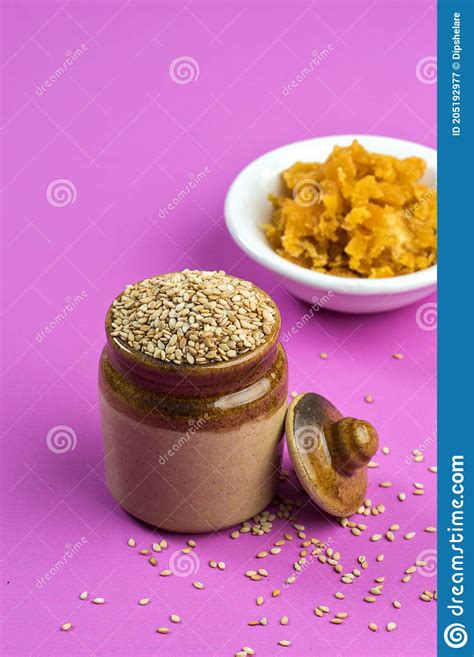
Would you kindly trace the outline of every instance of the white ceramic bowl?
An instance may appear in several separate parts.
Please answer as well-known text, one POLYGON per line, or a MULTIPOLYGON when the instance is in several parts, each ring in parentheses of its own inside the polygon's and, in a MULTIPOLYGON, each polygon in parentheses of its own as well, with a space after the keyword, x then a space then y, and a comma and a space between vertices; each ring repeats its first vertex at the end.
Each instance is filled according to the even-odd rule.
POLYGON ((225 217, 228 229, 236 243, 252 258, 278 275, 283 285, 293 294, 310 303, 340 312, 363 313, 387 311, 413 303, 425 297, 436 289, 437 267, 433 266, 419 272, 390 278, 374 279, 344 278, 312 271, 288 261, 274 252, 268 243, 260 226, 271 218, 272 207, 267 198, 269 193, 277 194, 282 192, 281 172, 297 161, 324 161, 336 145, 350 145, 355 138, 369 151, 392 155, 401 158, 418 155, 427 162, 427 170, 422 182, 430 186, 435 185, 437 166, 435 150, 416 143, 383 136, 359 135, 338 135, 311 139, 290 144, 271 151, 255 160, 243 169, 235 179, 229 189, 225 201, 225 217))

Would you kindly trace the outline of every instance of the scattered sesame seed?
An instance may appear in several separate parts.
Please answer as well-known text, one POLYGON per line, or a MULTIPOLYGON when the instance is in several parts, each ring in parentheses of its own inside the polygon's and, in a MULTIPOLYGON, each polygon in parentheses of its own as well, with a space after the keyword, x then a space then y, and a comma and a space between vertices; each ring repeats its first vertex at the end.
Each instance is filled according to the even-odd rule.
POLYGON ((241 533, 237 530, 230 532, 230 537, 233 539, 237 539, 241 533))
POLYGON ((404 357, 402 353, 397 352, 392 355, 393 358, 397 360, 403 360, 404 357))
POLYGON ((204 585, 200 582, 199 581, 195 581, 194 583, 193 581, 193 587, 199 590, 200 590, 204 589, 204 585))
POLYGON ((321 359, 327 359, 328 357, 328 356, 327 352, 320 352, 319 356, 320 356, 321 359))
POLYGON ((380 554, 376 556, 376 561, 378 562, 382 562, 384 559, 384 554, 380 554))
POLYGON ((136 546, 136 542, 135 539, 131 538, 129 538, 127 543, 129 547, 134 547, 136 546))
POLYGON ((276 589, 272 591, 272 597, 277 597, 281 594, 281 590, 280 589, 276 589))
POLYGON ((176 623, 180 623, 181 621, 181 620, 180 616, 175 614, 171 614, 170 617, 171 622, 176 623))
POLYGON ((287 647, 291 645, 291 642, 287 640, 279 640, 278 643, 278 645, 285 647, 287 647))
POLYGON ((83 591, 79 596, 79 597, 81 600, 85 600, 87 599, 89 594, 88 593, 87 591, 83 591))
POLYGON ((398 495, 398 500, 400 501, 404 501, 406 498, 406 494, 404 492, 400 492, 398 495))
POLYGON ((428 533, 435 533, 436 531, 436 527, 430 526, 431 527, 426 527, 424 531, 428 533))
POLYGON ((376 632, 378 630, 378 626, 373 622, 371 622, 368 626, 371 631, 376 632))
POLYGON ((413 532, 409 532, 404 535, 404 539, 409 540, 413 539, 416 534, 416 532, 412 531, 413 532))
POLYGON ((73 626, 71 622, 67 622, 63 624, 62 624, 60 629, 66 632, 71 630, 73 626))
POLYGON ((280 624, 283 625, 287 625, 289 621, 289 620, 288 616, 282 616, 280 619, 280 624))
POLYGON ((379 487, 384 488, 390 488, 392 486, 392 482, 388 481, 384 481, 379 484, 379 487))
POLYGON ((385 446, 383 447, 382 448, 382 452, 384 455, 388 455, 390 452, 390 448, 385 446))
POLYGON ((401 604, 398 600, 394 600, 392 603, 394 608, 399 609, 400 609, 402 605, 401 604))
POLYGON ((165 577, 172 575, 172 571, 168 569, 167 569, 160 571, 160 576, 165 577))
POLYGON ((374 400, 372 395, 368 394, 366 396, 365 394, 364 400, 368 403, 373 403, 374 400))
POLYGON ((386 627, 387 631, 391 632, 391 631, 395 630, 397 626, 395 622, 389 622, 386 627))
POLYGON ((149 604, 150 603, 150 599, 148 598, 143 598, 139 600, 138 603, 141 606, 145 606, 149 604))
POLYGON ((92 599, 92 603, 98 605, 100 605, 105 603, 105 599, 101 597, 97 597, 97 598, 92 599))
POLYGON ((382 534, 373 534, 370 539, 372 542, 376 542, 382 539, 382 534))
POLYGON ((341 618, 335 617, 330 620, 331 623, 334 624, 339 625, 343 623, 343 620, 341 618))
POLYGON ((437 466, 435 465, 431 466, 429 466, 428 469, 431 473, 437 473, 437 466))
POLYGON ((210 560, 209 562, 209 566, 212 568, 217 568, 217 562, 214 560, 210 560))
POLYGON ((156 629, 157 633, 162 634, 166 634, 170 633, 170 632, 169 628, 165 627, 161 627, 156 629))

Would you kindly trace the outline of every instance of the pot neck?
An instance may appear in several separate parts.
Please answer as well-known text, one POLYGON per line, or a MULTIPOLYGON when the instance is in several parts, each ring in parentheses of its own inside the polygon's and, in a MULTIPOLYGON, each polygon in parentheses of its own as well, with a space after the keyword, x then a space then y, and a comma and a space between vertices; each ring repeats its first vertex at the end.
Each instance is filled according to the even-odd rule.
POLYGON ((280 320, 279 315, 274 330, 265 343, 256 349, 234 360, 206 365, 177 365, 160 361, 152 357, 132 349, 118 338, 114 337, 107 331, 106 354, 115 369, 127 379, 138 386, 153 390, 159 394, 169 394, 195 397, 233 392, 254 384, 274 365, 278 356, 278 340, 280 329, 280 320))

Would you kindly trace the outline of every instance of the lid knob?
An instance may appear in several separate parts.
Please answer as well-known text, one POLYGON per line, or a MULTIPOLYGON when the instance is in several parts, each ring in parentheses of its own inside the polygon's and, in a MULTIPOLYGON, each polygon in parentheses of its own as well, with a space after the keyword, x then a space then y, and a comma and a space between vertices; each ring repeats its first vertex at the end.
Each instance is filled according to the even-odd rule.
POLYGON ((378 446, 378 437, 375 429, 369 422, 349 417, 345 417, 331 423, 328 425, 326 432, 328 446, 334 467, 340 472, 349 476, 353 474, 358 470, 366 466, 377 450, 378 446))

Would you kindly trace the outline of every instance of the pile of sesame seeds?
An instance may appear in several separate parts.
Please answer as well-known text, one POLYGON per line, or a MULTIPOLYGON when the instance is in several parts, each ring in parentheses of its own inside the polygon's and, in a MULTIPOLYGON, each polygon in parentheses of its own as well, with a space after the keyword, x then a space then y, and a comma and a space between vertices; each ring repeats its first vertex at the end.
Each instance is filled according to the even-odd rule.
POLYGON ((181 272, 160 275, 126 287, 122 295, 113 302, 111 317, 111 336, 122 340, 135 350, 167 363, 195 365, 228 361, 254 350, 264 343, 273 330, 277 317, 277 311, 270 298, 251 283, 226 274, 222 271, 192 271, 187 269, 181 272))

